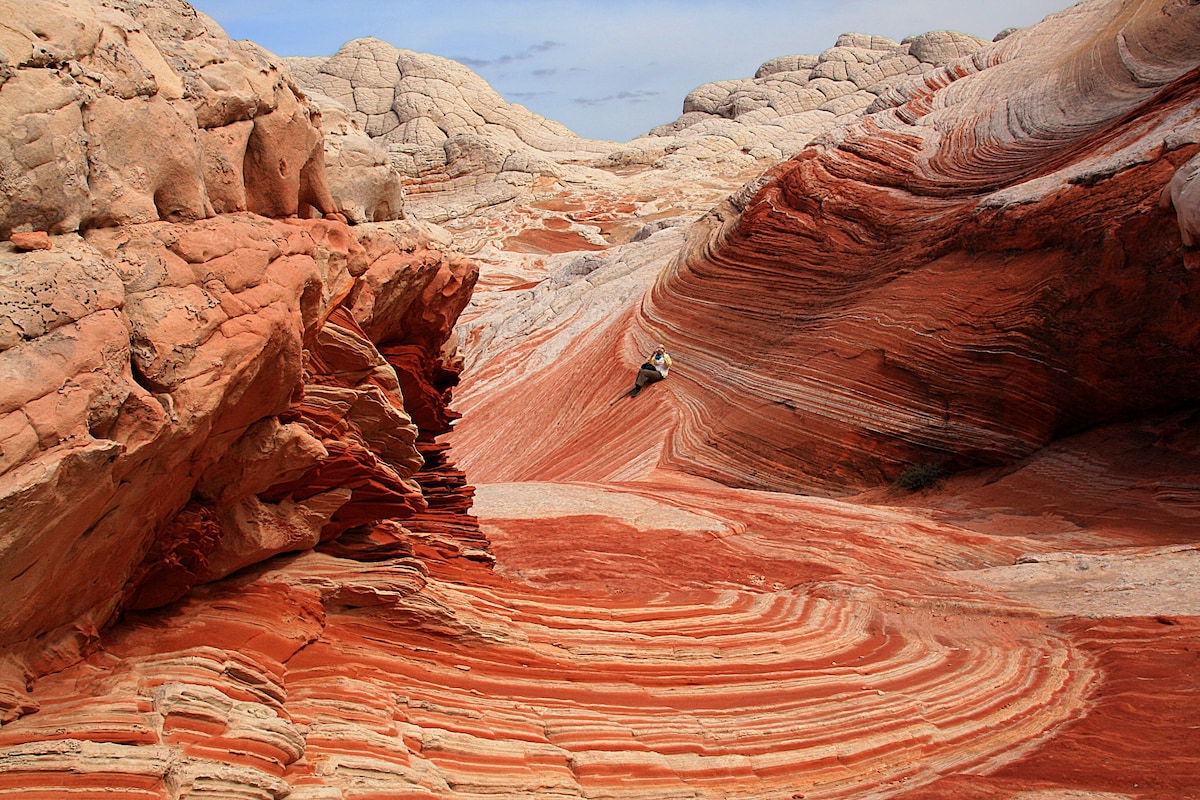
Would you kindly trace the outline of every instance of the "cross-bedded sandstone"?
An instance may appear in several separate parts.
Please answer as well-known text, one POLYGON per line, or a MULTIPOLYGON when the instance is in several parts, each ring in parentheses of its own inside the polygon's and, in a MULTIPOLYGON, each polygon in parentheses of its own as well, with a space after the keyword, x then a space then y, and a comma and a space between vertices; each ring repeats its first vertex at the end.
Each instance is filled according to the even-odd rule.
POLYGON ((1194 322, 1195 5, 1092 1, 993 45, 946 31, 898 42, 850 33, 822 55, 774 58, 754 78, 696 91, 677 126, 626 146, 583 142, 500 105, 466 69, 362 39, 312 69, 359 87, 351 111, 316 113, 269 53, 229 42, 185 5, 164 1, 71 7, 34 21, 23 6, 0 36, 0 121, 20 158, 73 158, 72 142, 91 146, 87 192, 29 194, 3 211, 18 229, 0 255, 0 610, 0 796, 177 798, 782 797, 1186 797, 1198 787, 1194 521, 1200 516, 1194 322), (522 190, 453 226, 460 247, 484 254, 488 290, 460 324, 463 358, 451 333, 478 276, 445 231, 419 222, 364 224, 395 213, 396 174, 352 117, 380 136, 411 126, 405 152, 430 156, 425 209, 470 208, 505 172, 522 190), (124 189, 138 159, 107 146, 126 134, 118 110, 194 142, 146 151, 147 186, 179 169, 200 171, 154 201, 124 189), (913 496, 877 484, 912 456, 953 451, 960 461, 1004 459, 913 496), (664 338, 678 359, 669 380, 633 400, 620 399, 647 347, 664 338), (736 178, 792 149, 799 154, 687 227, 736 178), (455 460, 440 438, 459 415, 446 402, 466 366, 455 460), (318 220, 321 157, 336 210, 318 220), (848 493, 841 501, 794 493, 804 487, 848 493), (1062 435, 1124 414, 1131 422, 1062 435), (44 122, 62 137, 24 137, 44 122), (263 167, 280 155, 288 181, 263 167))

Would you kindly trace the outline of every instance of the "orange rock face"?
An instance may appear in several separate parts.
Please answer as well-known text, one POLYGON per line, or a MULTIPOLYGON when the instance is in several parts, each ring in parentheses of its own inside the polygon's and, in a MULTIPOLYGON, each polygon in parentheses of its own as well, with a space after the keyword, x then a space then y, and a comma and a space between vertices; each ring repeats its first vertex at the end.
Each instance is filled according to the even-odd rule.
MULTIPOLYGON (((879 100, 877 112, 835 132, 740 191, 694 227, 676 258, 625 270, 578 260, 590 284, 614 287, 575 304, 561 294, 514 303, 469 330, 492 351, 460 398, 465 415, 458 441, 463 465, 479 480, 634 478, 658 467, 688 471, 739 486, 844 493, 890 482, 912 465, 935 463, 951 470, 1019 461, 1054 438, 1096 425, 1191 403, 1200 393, 1200 328, 1190 311, 1200 290, 1191 236, 1197 18, 1191 6, 1167 3, 1170 12, 1123 10, 1109 30, 1110 6, 1095 2, 1050 19, 914 80, 879 100), (665 342, 677 361, 666 408, 609 409, 655 342, 665 342), (518 406, 531 392, 548 399, 536 429, 521 424, 518 406), (519 328, 531 318, 544 323, 525 339, 519 328), (648 292, 615 288, 631 279, 648 292), (501 442, 522 442, 505 455, 501 442)), ((609 249, 605 262, 632 265, 637 256, 609 249)))
POLYGON ((1011 461, 1031 453, 1055 436, 1194 400, 1199 390, 1200 327, 1188 309, 1200 298, 1200 274, 1190 269, 1175 220, 1157 201, 1178 170, 1195 155, 1196 49, 1200 17, 1191 6, 1169 2, 1151 10, 1124 10, 1109 24, 1110 7, 1092 3, 1015 35, 907 86, 892 104, 779 167, 715 214, 653 291, 645 308, 646 323, 697 368, 679 374, 705 415, 682 415, 671 463, 726 481, 777 488, 801 485, 838 489, 888 481, 910 464, 935 461, 952 468, 1011 461))
MULTIPOLYGON (((48 249, 0 245, 0 586, 0 797, 390 799, 395 798, 1180 798, 1200 793, 1197 708, 1200 643, 1200 423, 1196 395, 1196 76, 1200 5, 1093 1, 978 51, 949 35, 923 38, 920 49, 945 48, 945 65, 882 95, 876 114, 832 133, 689 228, 667 217, 634 233, 611 203, 516 212, 495 234, 545 252, 545 281, 504 281, 467 316, 460 356, 453 331, 479 276, 475 264, 431 242, 419 225, 298 218, 322 207, 315 130, 285 95, 218 93, 242 68, 217 60, 211 83, 187 83, 203 131, 184 154, 201 174, 155 199, 118 190, 137 162, 117 161, 103 188, 110 217, 87 216, 67 183, 46 208, 0 207, 16 225, 55 228, 48 249), (905 465, 931 459, 960 472, 918 494, 880 486, 905 465), (661 340, 676 359, 670 378, 628 398, 636 365, 661 340), (592 233, 585 221, 629 244, 553 255, 570 238, 592 233), (252 139, 268 160, 237 158, 252 139)), ((118 39, 108 11, 84 4, 103 19, 84 66, 126 47, 149 70, 88 111, 117 136, 126 122, 103 106, 128 100, 154 120, 185 88, 132 27, 118 39)), ((148 31, 161 32, 180 7, 150 2, 135 6, 148 31)), ((34 102, 29 68, 0 99, 34 102)), ((160 148, 147 156, 155 182, 177 166, 160 148)))
MULTIPOLYGON (((54 250, 12 256, 30 269, 82 262, 86 272, 59 271, 47 291, 54 328, 3 352, 10 380, 5 451, 9 498, 3 522, 10 544, 29 556, 8 561, 7 603, 32 602, 43 586, 60 584, 73 574, 93 574, 90 587, 53 602, 35 602, 27 614, 7 620, 6 644, 57 628, 84 613, 102 624, 122 593, 135 608, 175 599, 197 581, 217 578, 276 553, 308 547, 349 527, 426 511, 417 475, 424 467, 416 426, 405 410, 398 374, 365 331, 408 353, 400 363, 429 440, 449 427, 444 405, 457 368, 439 354, 454 318, 469 297, 476 273, 470 263, 428 250, 413 238, 359 244, 355 231, 338 222, 280 223, 246 215, 183 226, 164 223, 94 231, 86 238, 60 236, 54 250), (342 304, 366 291, 367 274, 387 285, 391 297, 356 315, 342 304), (52 499, 75 492, 93 501, 66 505, 52 499), (71 302, 72 292, 90 298, 91 307, 71 302)), ((19 315, 25 335, 39 331, 19 315)))
MULTIPOLYGON (((1200 783, 1200 760, 1190 744, 1199 607, 1138 580, 1092 591, 1098 618, 1072 620, 1054 607, 1013 599, 1009 587, 980 588, 975 575, 990 565, 1049 563, 1071 536, 1049 512, 1057 492, 1103 484, 1114 497, 1137 488, 1117 473, 1094 472, 1078 483, 1042 484, 1041 507, 1027 496, 1020 521, 987 533, 998 520, 977 516, 745 491, 680 477, 622 485, 522 483, 481 487, 478 505, 496 568, 418 543, 408 553, 305 553, 196 589, 171 608, 127 615, 89 658, 36 682, 22 698, 29 712, 0 729, 0 788, 64 793, 116 788, 122 796, 170 797, 183 789, 272 796, 339 791, 352 796, 469 797, 487 794, 640 797, 1007 797, 1030 791, 1114 793, 1118 796, 1183 797, 1200 783), (1171 615, 1131 603, 1173 603, 1171 615)), ((1113 545, 1117 526, 1101 513, 1072 512, 1077 536, 1113 545)), ((1056 460, 1082 459, 1093 442, 1067 444, 1029 468, 1051 470, 1056 460)), ((973 489, 1014 497, 1021 473, 973 489)), ((1159 479, 1185 462, 1160 451, 1159 479)), ((952 505, 966 487, 923 502, 952 505)))
POLYGON ((479 533, 463 507, 471 491, 433 440, 452 420, 445 407, 460 366, 447 342, 478 275, 473 263, 436 247, 408 223, 351 228, 335 214, 324 171, 322 135, 311 107, 267 52, 228 40, 216 25, 184 4, 152 3, 116 7, 83 1, 51 8, 8 2, 0 94, 0 230, 9 239, 0 251, 0 378, 0 605, 12 612, 0 615, 0 719, 29 710, 21 696, 27 678, 71 661, 123 610, 154 608, 178 599, 195 584, 218 579, 276 555, 329 543, 351 528, 366 542, 377 523, 384 541, 404 530, 396 520, 421 515, 433 529, 428 538, 479 547, 479 533), (397 369, 378 350, 384 344, 404 355, 396 360, 425 427, 419 430, 406 410, 397 369), (439 499, 431 509, 421 482, 439 499))

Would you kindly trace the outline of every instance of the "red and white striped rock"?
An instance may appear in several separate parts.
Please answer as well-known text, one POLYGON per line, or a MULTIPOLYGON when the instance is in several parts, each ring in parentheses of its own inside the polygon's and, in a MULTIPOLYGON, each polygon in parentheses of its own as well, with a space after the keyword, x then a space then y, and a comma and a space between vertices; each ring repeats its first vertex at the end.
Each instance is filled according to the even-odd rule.
MULTIPOLYGON (((472 386, 463 393, 462 458, 482 479, 609 479, 658 466, 698 473, 733 485, 840 492, 888 483, 910 465, 936 461, 951 469, 1018 460, 1063 434, 1197 397, 1200 334, 1185 310, 1200 290, 1180 228, 1158 204, 1171 180, 1185 231, 1190 207, 1177 171, 1195 157, 1195 43, 1200 20, 1192 7, 1169 3, 1122 12, 1117 30, 1103 35, 1114 8, 1090 1, 913 80, 881 99, 878 112, 848 124, 746 187, 694 226, 681 255, 639 272, 640 287, 619 298, 546 299, 557 319, 483 368, 489 423, 504 426, 496 441, 479 432, 472 386), (677 363, 652 419, 644 403, 630 417, 607 408, 655 342, 665 342, 677 363), (529 392, 544 393, 549 411, 519 432, 502 421, 529 392), (515 457, 498 458, 494 446, 520 441, 515 457), (514 381, 499 389, 503 372, 514 381)), ((475 326, 493 330, 524 318, 523 297, 493 306, 475 326)))
MULTIPOLYGON (((52 250, 4 254, 5 297, 30 297, 0 330, 16 410, 0 420, 8 471, 0 475, 3 545, 7 649, 0 663, 0 796, 169 798, 790 797, 1189 797, 1198 786, 1194 524, 1200 509, 1196 413, 1144 415, 1146 388, 1118 392, 1137 421, 1061 440, 1001 469, 968 471, 921 495, 876 488, 841 501, 794 494, 805 482, 865 486, 895 452, 872 441, 912 435, 914 382, 892 368, 898 356, 936 358, 940 380, 971 387, 948 401, 985 396, 997 377, 1022 378, 981 309, 1027 324, 1030 293, 1075 290, 1103 311, 1160 304, 1160 332, 1186 338, 1186 304, 1161 304, 1166 284, 1190 292, 1176 222, 1188 219, 1188 191, 1162 191, 1190 160, 1191 73, 1160 91, 1171 70, 1170 26, 1150 7, 1092 3, 1004 42, 1015 51, 994 62, 952 61, 886 93, 874 122, 845 130, 717 210, 697 232, 666 222, 605 250, 564 254, 576 227, 521 231, 528 219, 633 229, 646 198, 588 210, 584 191, 564 192, 501 225, 468 221, 531 258, 498 278, 462 330, 470 369, 455 446, 480 486, 477 497, 437 437, 457 415, 445 406, 461 366, 448 335, 475 279, 473 265, 424 239, 418 226, 349 227, 336 220, 275 221, 243 214, 187 225, 160 223, 54 237, 52 250), (1027 76, 1048 44, 1098 102, 1072 115, 1116 138, 1077 137, 1043 170, 1063 125, 982 78, 997 69, 1027 76), (1086 31, 1111 30, 1124 26, 1117 54, 1139 85, 1098 80, 1078 56, 1086 31), (669 380, 621 400, 647 347, 664 338, 677 359, 669 380), (982 137, 996 126, 958 124, 1001 100, 1017 119, 1047 124, 1028 138, 982 137), (875 342, 919 344, 882 355, 846 344, 862 329, 891 333, 875 342), (1075 260, 1098 240, 1101 276, 1139 279, 1095 284, 1075 260), (981 351, 1001 364, 964 375, 981 351), (920 212, 961 226, 931 232, 920 212), (1110 100, 1140 112, 1111 122, 1110 100), (197 586, 279 549, 280 556, 197 586), (1136 273, 1154 256, 1160 277, 1136 273), (131 543, 153 528, 149 550, 131 543), (106 610, 128 609, 110 628, 106 610)), ((1046 405, 1036 396, 1013 409, 979 403, 968 410, 1012 434, 1016 453, 1046 405)), ((1079 331, 1079 371, 1095 370, 1116 328, 1079 331)), ((872 40, 853 42, 823 70, 869 65, 872 40)), ((1033 83, 1052 94, 1063 75, 1044 68, 1033 83)))
MULTIPOLYGON (((953 796, 968 781, 995 791, 1117 791, 1128 782, 1184 793, 1200 779, 1200 763, 1177 746, 1192 717, 1179 676, 1200 640, 1200 629, 1186 616, 1148 622, 1126 616, 1118 600, 1100 610, 1110 621, 1074 622, 972 585, 973 567, 1012 564, 1019 553, 1048 552, 1054 520, 1028 503, 1025 535, 986 532, 985 515, 954 524, 930 519, 930 512, 730 489, 694 480, 668 478, 628 485, 506 484, 480 487, 477 509, 497 560, 495 569, 459 560, 397 558, 369 563, 312 553, 194 591, 174 608, 127 616, 90 659, 36 682, 28 698, 41 709, 0 728, 0 791, 79 792, 103 779, 126 796, 169 797, 177 786, 205 787, 216 796, 364 796, 461 797, 555 793, 565 797, 858 797, 953 796), (1141 718, 1152 709, 1158 721, 1138 734, 1143 746, 1163 749, 1152 758, 1132 744, 1126 714, 1141 718), (1096 771, 1082 748, 1101 748, 1110 762, 1096 771)), ((1108 541, 1119 529, 1092 525, 1091 542, 1108 541)), ((1134 486, 1111 474, 1097 476, 1113 487, 1134 486)), ((982 488, 995 493, 1021 473, 982 488)), ((1038 567, 1023 558, 1011 571, 1038 567)))

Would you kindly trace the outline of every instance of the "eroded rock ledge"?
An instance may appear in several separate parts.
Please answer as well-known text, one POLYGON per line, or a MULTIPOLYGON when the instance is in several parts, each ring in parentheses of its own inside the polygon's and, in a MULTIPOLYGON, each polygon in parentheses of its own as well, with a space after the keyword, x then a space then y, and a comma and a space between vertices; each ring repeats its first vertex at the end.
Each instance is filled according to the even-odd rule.
MULTIPOLYGON (((460 369, 451 331, 479 276, 476 265, 431 241, 428 228, 398 221, 349 226, 339 207, 389 219, 402 213, 395 174, 364 194, 334 198, 326 169, 320 116, 273 56, 251 44, 231 42, 214 23, 182 2, 93 3, 0 3, 5 22, 0 40, 0 235, 0 337, 0 606, 21 612, 0 615, 0 720, 26 714, 28 682, 81 657, 122 611, 160 607, 190 590, 281 553, 320 548, 356 559, 379 560, 424 550, 441 558, 488 558, 469 510, 471 491, 436 439, 455 418, 446 406, 460 369)), ((352 185, 361 163, 336 167, 352 185)))

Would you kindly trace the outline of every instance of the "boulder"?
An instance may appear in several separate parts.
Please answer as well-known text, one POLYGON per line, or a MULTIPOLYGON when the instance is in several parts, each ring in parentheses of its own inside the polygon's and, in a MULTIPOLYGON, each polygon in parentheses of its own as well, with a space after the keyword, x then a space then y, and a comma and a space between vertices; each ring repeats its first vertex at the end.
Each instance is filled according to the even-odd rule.
POLYGON ((392 166, 387 149, 381 141, 374 140, 365 133, 343 105, 323 95, 310 94, 310 98, 321 110, 321 125, 324 136, 324 158, 331 192, 339 212, 351 223, 378 222, 404 218, 402 175, 392 166))

